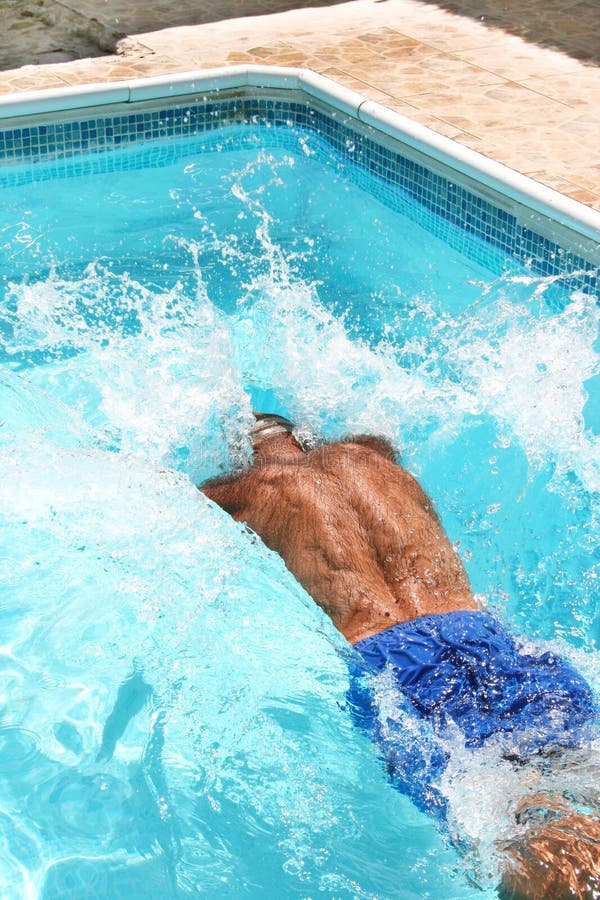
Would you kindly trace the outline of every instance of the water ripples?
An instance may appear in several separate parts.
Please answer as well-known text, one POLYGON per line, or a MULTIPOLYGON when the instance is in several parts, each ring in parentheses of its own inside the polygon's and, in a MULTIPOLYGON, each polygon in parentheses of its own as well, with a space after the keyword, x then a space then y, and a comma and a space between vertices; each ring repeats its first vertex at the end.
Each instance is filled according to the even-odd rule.
POLYGON ((26 778, 29 771, 34 768, 40 757, 40 752, 37 735, 16 725, 8 725, 0 727, 0 777, 7 777, 14 773, 18 773, 20 778, 26 778))

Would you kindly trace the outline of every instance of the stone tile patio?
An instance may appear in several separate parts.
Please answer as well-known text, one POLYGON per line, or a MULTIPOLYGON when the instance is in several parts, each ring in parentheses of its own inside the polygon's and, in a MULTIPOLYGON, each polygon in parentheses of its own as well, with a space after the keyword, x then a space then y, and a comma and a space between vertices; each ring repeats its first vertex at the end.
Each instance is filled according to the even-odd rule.
POLYGON ((436 4, 422 0, 355 0, 339 3, 328 0, 220 0, 154 0, 3 0, 0 52, 0 94, 198 69, 236 63, 253 63, 309 67, 421 123, 570 196, 600 210, 600 5, 594 0, 514 0, 508 5, 500 0, 441 0, 436 4))

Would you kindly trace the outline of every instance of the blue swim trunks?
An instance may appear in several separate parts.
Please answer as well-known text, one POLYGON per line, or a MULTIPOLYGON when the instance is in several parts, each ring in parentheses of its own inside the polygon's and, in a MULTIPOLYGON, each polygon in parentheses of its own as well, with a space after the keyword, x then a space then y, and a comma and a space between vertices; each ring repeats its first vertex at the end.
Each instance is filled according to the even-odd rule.
MULTIPOLYGON (((592 692, 582 676, 564 660, 551 652, 536 653, 524 650, 493 616, 481 611, 457 611, 428 616, 396 625, 354 645, 370 673, 379 672, 389 666, 395 683, 412 708, 431 724, 431 734, 442 736, 451 728, 460 730, 468 747, 479 747, 494 735, 510 735, 510 744, 518 756, 525 757, 542 750, 576 745, 583 739, 585 728, 595 720, 597 712, 592 692)), ((423 756, 423 747, 407 748, 404 727, 397 743, 393 740, 393 728, 387 727, 374 707, 373 698, 367 700, 364 688, 353 686, 349 694, 354 710, 368 727, 373 737, 385 750, 389 765, 395 770, 400 769, 400 779, 421 808, 432 806, 432 796, 427 784, 443 771, 448 756, 434 740, 423 756)))

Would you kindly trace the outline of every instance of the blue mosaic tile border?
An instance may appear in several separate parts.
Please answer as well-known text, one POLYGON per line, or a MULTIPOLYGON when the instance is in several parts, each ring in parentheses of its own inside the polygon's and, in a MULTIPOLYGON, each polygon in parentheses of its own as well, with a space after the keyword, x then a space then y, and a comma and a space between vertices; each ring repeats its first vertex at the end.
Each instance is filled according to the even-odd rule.
POLYGON ((163 140, 173 137, 193 137, 232 123, 246 123, 306 129, 309 136, 316 133, 359 171, 368 171, 381 183, 381 191, 375 189, 383 203, 403 208, 402 195, 412 198, 433 214, 428 220, 428 228, 469 256, 486 265, 482 258, 481 241, 489 247, 491 258, 498 250, 524 264, 536 275, 559 277, 566 288, 596 295, 600 293, 598 265, 523 226, 515 216, 474 193, 452 179, 431 170, 398 151, 391 149, 340 121, 337 114, 328 115, 303 102, 252 97, 239 97, 194 105, 184 104, 167 108, 86 117, 78 121, 43 124, 0 130, 0 164, 34 164, 124 147, 138 142, 163 140))

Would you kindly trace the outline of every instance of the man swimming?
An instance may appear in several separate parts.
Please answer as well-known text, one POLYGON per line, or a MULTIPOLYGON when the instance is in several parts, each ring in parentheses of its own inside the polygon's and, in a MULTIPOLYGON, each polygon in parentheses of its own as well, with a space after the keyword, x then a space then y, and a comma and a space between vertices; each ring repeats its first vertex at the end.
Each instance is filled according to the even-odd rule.
MULTIPOLYGON (((576 745, 597 714, 589 686, 571 666, 555 655, 525 653, 494 617, 478 608, 461 561, 445 534, 430 500, 413 477, 396 463, 393 447, 383 438, 360 436, 306 450, 295 437, 293 424, 281 416, 257 413, 252 433, 254 462, 246 471, 205 483, 200 489, 235 519, 245 523, 282 557, 287 567, 358 652, 366 667, 374 673, 390 667, 399 688, 415 709, 441 734, 449 727, 460 729, 466 747, 480 747, 493 738, 507 738, 507 754, 518 766, 529 755, 576 745)), ((532 809, 538 823, 507 846, 507 861, 501 889, 503 898, 600 898, 600 824, 597 816, 579 813, 563 801, 544 797, 532 809)), ((435 790, 426 784, 420 794, 424 808, 438 804, 435 790)), ((521 808, 518 822, 526 821, 529 808, 521 808)), ((382 738, 384 750, 393 752, 382 738)))

